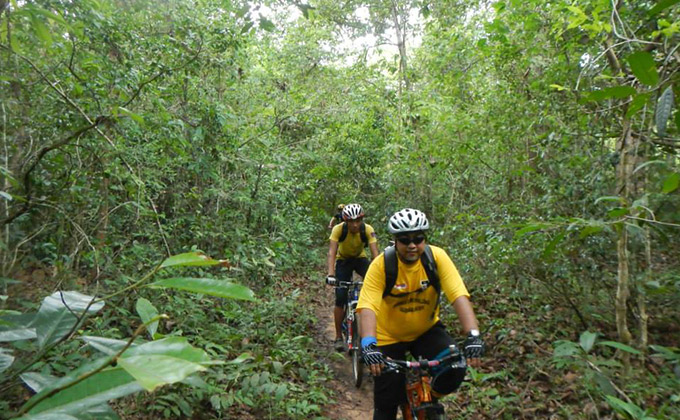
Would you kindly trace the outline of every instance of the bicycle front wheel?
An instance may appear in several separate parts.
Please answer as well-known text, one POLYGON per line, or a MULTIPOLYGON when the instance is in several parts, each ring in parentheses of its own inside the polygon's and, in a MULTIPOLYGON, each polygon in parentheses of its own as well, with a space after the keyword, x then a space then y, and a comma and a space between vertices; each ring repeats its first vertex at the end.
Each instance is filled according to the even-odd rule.
POLYGON ((363 378, 363 367, 361 359, 361 341, 358 328, 358 322, 356 316, 353 321, 352 328, 352 355, 351 353, 352 361, 352 365, 353 379, 355 387, 358 388, 361 386, 363 378))
POLYGON ((434 406, 436 407, 431 407, 426 410, 425 413, 425 419, 428 420, 446 420, 446 416, 444 410, 442 406, 434 406))

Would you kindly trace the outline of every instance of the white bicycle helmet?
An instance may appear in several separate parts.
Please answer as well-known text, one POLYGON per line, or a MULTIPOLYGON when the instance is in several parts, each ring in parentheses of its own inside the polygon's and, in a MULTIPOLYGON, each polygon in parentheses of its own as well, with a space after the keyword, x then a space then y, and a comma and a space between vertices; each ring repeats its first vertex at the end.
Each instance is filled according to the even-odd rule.
POLYGON ((343 220, 350 220, 357 219, 364 216, 363 208, 358 204, 348 204, 343 208, 342 212, 342 216, 343 220))
POLYGON ((406 208, 397 212, 390 217, 388 224, 388 230, 390 234, 396 234, 408 232, 424 231, 429 229, 429 223, 425 214, 417 209, 406 208))

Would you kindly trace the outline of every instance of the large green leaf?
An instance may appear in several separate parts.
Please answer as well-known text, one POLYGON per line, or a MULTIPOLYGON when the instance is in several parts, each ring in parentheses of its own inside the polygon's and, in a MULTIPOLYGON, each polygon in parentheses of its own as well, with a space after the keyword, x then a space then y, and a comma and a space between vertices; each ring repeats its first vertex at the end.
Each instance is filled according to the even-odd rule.
POLYGON ((650 100, 652 94, 646 93, 642 93, 640 94, 636 94, 633 99, 629 105, 626 113, 626 117, 630 118, 634 115, 646 105, 650 100))
POLYGON ((581 335, 580 338, 579 343, 582 349, 587 353, 592 349, 595 343, 597 337, 597 333, 592 333, 588 331, 584 331, 581 335))
POLYGON ((599 101, 607 99, 614 98, 623 99, 636 94, 637 92, 633 87, 629 86, 616 86, 590 92, 584 97, 585 101, 599 101))
POLYGON ((663 183, 662 192, 667 194, 672 192, 676 190, 680 185, 680 174, 678 173, 673 173, 667 177, 664 181, 663 183))
POLYGON ((658 136, 665 136, 668 119, 670 118, 671 112, 673 107, 674 97, 672 86, 668 86, 659 98, 656 109, 655 120, 657 131, 658 136))
POLYGON ((657 14, 663 10, 680 2, 680 0, 659 0, 655 6, 651 9, 648 11, 649 16, 653 16, 657 14))
POLYGON ((76 316, 80 316, 86 309, 90 313, 95 313, 103 308, 104 303, 100 302, 90 305, 94 298, 74 291, 56 292, 44 299, 35 321, 36 332, 40 348, 43 348, 59 340, 71 331, 77 321, 76 316))
MULTIPOLYGON (((113 355, 117 353, 127 344, 127 340, 120 340, 101 337, 88 336, 84 336, 80 338, 94 348, 103 353, 109 355, 113 355)), ((131 348, 138 346, 134 342, 131 346, 131 348)))
POLYGON ((0 330, 0 342, 5 342, 22 340, 33 339, 37 337, 36 330, 35 328, 21 328, 17 329, 12 329, 0 330))
POLYGON ((650 53, 643 51, 639 51, 628 56, 627 60, 631 66, 631 70, 640 82, 649 86, 653 86, 658 83, 659 77, 653 57, 650 53))
POLYGON ((602 341, 597 343, 599 344, 597 345, 603 345, 615 348, 632 354, 639 355, 642 353, 638 350, 630 346, 626 345, 625 344, 613 341, 602 341))
MULTIPOLYGON (((143 323, 147 323, 159 314, 157 310, 150 301, 144 298, 139 298, 136 305, 136 309, 143 323)), ((151 339, 153 339, 155 333, 156 333, 159 322, 155 321, 146 327, 151 339)))
POLYGON ((173 357, 187 361, 198 363, 207 364, 212 363, 209 356, 204 350, 192 346, 185 337, 168 337, 163 339, 149 342, 127 349, 122 356, 123 358, 147 355, 160 355, 173 357))
POLYGON ((121 366, 141 384, 146 390, 151 391, 162 385, 178 382, 192 374, 199 371, 207 369, 200 364, 187 361, 180 358, 162 355, 141 355, 139 356, 132 356, 119 359, 118 364, 121 366))
POLYGON ((245 300, 254 301, 255 299, 254 293, 247 287, 225 280, 202 278, 168 278, 149 284, 148 287, 157 288, 169 288, 216 296, 220 297, 245 300))
MULTIPOLYGON (((44 400, 39 403, 28 412, 32 414, 43 413, 48 414, 55 413, 73 415, 80 413, 111 400, 143 390, 141 385, 121 367, 117 367, 104 370, 71 387, 67 388, 44 400)), ((49 391, 53 387, 48 387, 30 399, 27 404, 49 391)))
POLYGON ((10 350, 6 349, 0 348, 0 373, 1 373, 9 368, 12 364, 15 358, 12 355, 10 350))
POLYGON ((203 254, 196 252, 190 252, 172 256, 163 261, 161 265, 162 268, 170 267, 175 266, 208 266, 220 264, 220 260, 215 260, 203 254))

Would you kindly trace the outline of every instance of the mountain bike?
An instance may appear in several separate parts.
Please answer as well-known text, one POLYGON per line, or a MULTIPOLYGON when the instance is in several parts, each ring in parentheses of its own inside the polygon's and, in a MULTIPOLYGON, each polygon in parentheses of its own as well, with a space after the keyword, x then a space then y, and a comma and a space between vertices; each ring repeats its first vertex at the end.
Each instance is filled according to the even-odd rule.
POLYGON ((363 281, 338 281, 336 287, 348 288, 348 297, 344 312, 344 317, 342 325, 342 332, 347 348, 348 353, 351 358, 352 364, 353 384, 358 388, 361 386, 363 378, 363 366, 361 358, 361 338, 359 332, 359 318, 356 313, 356 309, 363 281))
POLYGON ((402 408, 404 420, 445 420, 446 418, 444 406, 433 398, 432 391, 433 375, 437 369, 449 367, 456 369, 460 369, 463 374, 466 366, 466 360, 463 354, 454 344, 449 347, 450 354, 442 358, 433 360, 420 359, 416 361, 397 360, 388 358, 383 373, 390 372, 400 372, 405 371, 406 377, 406 386, 407 402, 402 408))

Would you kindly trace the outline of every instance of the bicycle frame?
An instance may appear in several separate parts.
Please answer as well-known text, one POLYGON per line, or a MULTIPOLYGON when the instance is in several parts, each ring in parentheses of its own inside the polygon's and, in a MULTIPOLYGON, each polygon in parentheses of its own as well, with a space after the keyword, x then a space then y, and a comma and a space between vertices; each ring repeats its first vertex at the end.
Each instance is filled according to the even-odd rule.
POLYGON ((387 364, 387 371, 392 371, 397 372, 405 370, 406 380, 406 389, 407 401, 405 405, 401 407, 403 414, 405 420, 445 419, 445 413, 443 405, 433 400, 431 381, 431 374, 432 368, 451 361, 455 363, 465 363, 464 357, 454 344, 450 347, 451 354, 439 360, 431 360, 405 361, 388 359, 387 364))
POLYGON ((364 281, 357 281, 351 282, 340 281, 335 287, 343 287, 348 289, 348 298, 345 307, 345 316, 343 322, 343 332, 347 347, 348 353, 351 357, 352 361, 352 367, 354 383, 355 387, 360 388, 363 376, 363 370, 361 360, 361 349, 359 331, 359 321, 356 315, 356 309, 358 302, 360 290, 364 281))

